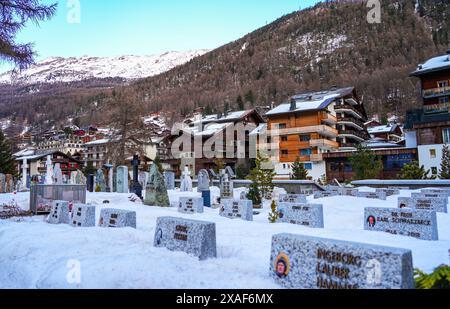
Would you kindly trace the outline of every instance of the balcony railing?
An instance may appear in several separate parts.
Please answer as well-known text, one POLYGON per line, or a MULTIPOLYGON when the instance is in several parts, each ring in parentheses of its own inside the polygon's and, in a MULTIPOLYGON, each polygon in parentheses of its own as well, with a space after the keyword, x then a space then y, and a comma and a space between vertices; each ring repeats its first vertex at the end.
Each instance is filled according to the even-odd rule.
POLYGON ((339 136, 344 136, 352 138, 355 138, 362 141, 367 139, 367 135, 361 132, 350 130, 345 130, 340 132, 339 136))
POLYGON ((362 114, 356 109, 352 106, 348 104, 344 104, 340 105, 336 105, 335 107, 335 111, 338 113, 349 113, 359 118, 363 118, 362 114))
POLYGON ((356 149, 358 146, 358 144, 356 143, 341 143, 340 148, 343 149, 356 149))
MULTIPOLYGON (((337 137, 338 133, 339 132, 335 129, 326 125, 319 125, 317 126, 299 127, 283 129, 278 130, 278 135, 284 135, 301 134, 316 133, 329 137, 337 137)), ((270 131, 272 132, 268 132, 268 134, 273 134, 276 132, 270 131)))
POLYGON ((344 124, 352 126, 362 130, 364 129, 364 123, 361 121, 357 119, 349 117, 339 117, 338 119, 338 123, 340 124, 344 124))
POLYGON ((321 121, 324 123, 332 125, 336 124, 337 120, 336 116, 333 115, 327 112, 322 112, 320 113, 321 121))
POLYGON ((447 87, 442 87, 429 89, 423 90, 423 96, 424 98, 428 98, 440 96, 445 95, 450 95, 450 86, 445 86, 447 87))
POLYGON ((310 146, 313 147, 320 147, 334 149, 339 147, 339 143, 337 142, 325 139, 315 139, 310 141, 310 146))
POLYGON ((314 154, 310 156, 310 160, 313 162, 319 162, 323 161, 323 155, 321 154, 314 154))

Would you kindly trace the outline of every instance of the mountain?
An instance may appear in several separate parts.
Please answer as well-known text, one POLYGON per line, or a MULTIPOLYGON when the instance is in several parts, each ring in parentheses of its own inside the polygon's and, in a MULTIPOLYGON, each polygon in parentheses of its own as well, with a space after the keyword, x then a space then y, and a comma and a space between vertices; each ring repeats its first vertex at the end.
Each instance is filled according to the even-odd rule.
MULTIPOLYGON (((161 74, 127 83, 126 88, 142 97, 147 111, 172 111, 175 117, 185 116, 197 107, 204 107, 206 112, 221 112, 225 109, 237 109, 259 105, 267 106, 280 104, 296 93, 338 87, 355 86, 364 102, 370 115, 378 115, 382 120, 392 115, 404 116, 405 110, 420 104, 420 95, 417 80, 409 77, 409 73, 430 57, 445 53, 448 48, 450 23, 450 0, 381 0, 382 15, 380 24, 372 24, 367 21, 368 12, 367 1, 354 0, 350 1, 327 1, 310 8, 287 15, 239 39, 161 74)), ((44 126, 63 124, 70 118, 81 124, 108 124, 112 89, 122 84, 115 79, 101 80, 95 79, 66 84, 60 83, 37 87, 33 85, 0 86, 0 117, 13 117, 16 123, 27 123, 31 126, 44 126)))
POLYGON ((167 52, 159 55, 141 56, 99 57, 92 57, 86 56, 79 58, 73 57, 69 58, 55 57, 47 59, 34 65, 27 69, 17 73, 11 71, 0 75, 0 84, 28 85, 46 83, 67 83, 92 79, 121 78, 127 80, 134 80, 157 75, 183 64, 198 56, 203 55, 208 50, 195 50, 184 52, 167 52))

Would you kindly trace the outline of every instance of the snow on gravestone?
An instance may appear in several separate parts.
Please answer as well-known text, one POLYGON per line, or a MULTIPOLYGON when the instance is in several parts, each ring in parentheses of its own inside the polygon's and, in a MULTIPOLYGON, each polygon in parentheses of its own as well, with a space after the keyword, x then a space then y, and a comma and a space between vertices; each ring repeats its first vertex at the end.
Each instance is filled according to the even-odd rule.
POLYGON ((357 197, 359 198, 376 199, 385 200, 387 199, 387 195, 386 192, 382 191, 384 192, 358 192, 357 197))
POLYGON ((429 198, 421 197, 416 195, 410 198, 408 197, 398 197, 398 208, 409 208, 417 210, 424 210, 440 212, 447 213, 448 202, 448 198, 429 198))
POLYGON ((180 197, 178 212, 188 214, 203 213, 204 211, 204 205, 203 198, 182 197, 180 197))
POLYGON ((214 258, 217 256, 216 243, 216 230, 215 223, 171 217, 161 217, 157 219, 157 223, 155 231, 154 244, 155 247, 164 247, 172 251, 181 251, 195 256, 202 260, 210 258, 214 258))
POLYGON ((71 220, 71 225, 75 227, 95 227, 95 206, 78 204, 75 204, 72 209, 71 220))
POLYGON ((279 218, 278 222, 287 223, 305 226, 313 228, 324 228, 323 206, 318 204, 287 203, 279 203, 277 210, 279 214, 279 218))
POLYGON ((400 194, 400 190, 396 189, 388 188, 378 188, 377 187, 376 192, 385 192, 387 196, 399 195, 400 194))
POLYGON ((51 210, 50 214, 47 219, 48 224, 69 224, 70 222, 70 203, 67 201, 53 201, 51 210))
POLYGON ((288 234, 273 235, 272 242, 270 269, 271 276, 280 284, 286 288, 299 289, 414 289, 412 254, 411 250, 336 240, 308 236, 288 234))
POLYGON ((307 199, 305 195, 295 194, 280 194, 279 197, 279 202, 284 203, 307 203, 307 199))
POLYGON ((342 188, 340 192, 341 195, 344 196, 350 196, 355 197, 357 196, 359 191, 357 190, 359 189, 351 188, 342 188))
POLYGON ((233 219, 239 218, 245 221, 253 221, 253 204, 251 200, 240 200, 236 201, 231 199, 222 199, 221 202, 220 212, 220 216, 228 218, 233 219))
POLYGON ((317 199, 330 197, 339 196, 340 194, 336 191, 319 191, 315 193, 314 194, 314 199, 317 199))
POLYGON ((136 211, 131 211, 115 209, 102 209, 101 211, 99 223, 99 227, 114 228, 120 228, 127 227, 136 228, 136 211))
POLYGON ((422 188, 421 193, 428 194, 447 194, 447 196, 450 196, 450 189, 441 188, 438 188, 434 189, 423 189, 422 188))
POLYGON ((431 211, 391 208, 365 208, 365 230, 372 231, 377 231, 384 232, 396 235, 412 237, 424 240, 438 240, 438 233, 436 212, 431 211))

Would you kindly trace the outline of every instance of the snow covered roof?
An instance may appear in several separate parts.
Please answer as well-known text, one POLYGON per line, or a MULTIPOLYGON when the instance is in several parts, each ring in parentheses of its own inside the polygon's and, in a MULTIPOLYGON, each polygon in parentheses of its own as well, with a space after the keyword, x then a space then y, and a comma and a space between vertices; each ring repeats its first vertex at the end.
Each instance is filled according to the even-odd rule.
POLYGON ((389 133, 393 133, 398 127, 398 125, 383 125, 381 126, 371 127, 367 129, 368 133, 371 134, 378 134, 389 133))
POLYGON ((216 122, 229 122, 240 119, 246 115, 248 113, 252 111, 250 110, 246 110, 242 111, 239 111, 231 112, 225 115, 217 115, 219 114, 213 115, 208 115, 204 116, 200 119, 191 118, 190 120, 191 120, 193 124, 197 124, 201 122, 203 123, 216 122))
POLYGON ((92 141, 84 144, 86 145, 84 146, 88 146, 97 145, 106 144, 110 142, 110 139, 101 139, 99 140, 92 141))
POLYGON ((327 91, 317 92, 313 92, 295 95, 291 98, 296 101, 296 109, 291 111, 291 103, 285 103, 278 106, 270 111, 266 115, 268 116, 295 112, 315 110, 321 110, 326 108, 336 99, 347 95, 352 93, 354 89, 352 86, 348 88, 344 88, 327 91))
POLYGON ((226 127, 232 125, 232 123, 210 123, 208 124, 203 124, 203 126, 197 125, 189 127, 184 128, 185 131, 196 136, 211 136, 226 129, 226 127))
POLYGON ((267 129, 267 124, 265 123, 263 124, 261 124, 255 129, 251 132, 250 133, 249 135, 259 135, 266 131, 267 129))
POLYGON ((34 149, 30 149, 26 148, 27 149, 24 149, 20 151, 13 154, 13 157, 22 157, 31 156, 35 154, 35 150, 34 149))
POLYGON ((404 147, 396 143, 387 142, 383 141, 370 141, 366 143, 366 146, 369 148, 402 148, 404 147))
POLYGON ((427 61, 423 64, 419 65, 416 71, 415 71, 410 75, 415 76, 420 76, 420 75, 432 72, 439 71, 447 69, 450 70, 450 52, 449 54, 432 58, 427 61))

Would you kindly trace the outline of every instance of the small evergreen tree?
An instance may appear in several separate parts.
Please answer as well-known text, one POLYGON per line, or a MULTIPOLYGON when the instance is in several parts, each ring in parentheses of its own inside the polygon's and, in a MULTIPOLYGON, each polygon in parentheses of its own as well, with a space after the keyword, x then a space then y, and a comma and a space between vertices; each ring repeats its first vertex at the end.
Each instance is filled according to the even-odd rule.
POLYGON ((245 179, 247 178, 250 171, 248 167, 245 165, 238 165, 236 169, 236 177, 239 179, 245 179))
POLYGON ((255 161, 255 166, 250 172, 249 178, 252 182, 254 188, 258 188, 262 198, 270 199, 273 191, 274 186, 273 183, 273 179, 275 175, 274 169, 269 167, 270 163, 269 158, 265 157, 258 151, 256 160, 255 161))
POLYGON ((305 167, 303 163, 300 162, 300 158, 297 158, 295 162, 294 162, 292 166, 292 170, 291 179, 294 180, 306 180, 308 176, 308 171, 305 167))
POLYGON ((262 201, 261 194, 259 188, 256 183, 252 182, 249 188, 249 191, 247 195, 247 199, 252 201, 254 206, 261 205, 262 201))
POLYGON ((448 145, 444 145, 440 171, 439 178, 442 179, 450 179, 450 148, 448 145))
POLYGON ((279 219, 279 213, 277 209, 277 206, 275 201, 272 201, 271 208, 271 212, 269 214, 269 218, 268 218, 270 223, 276 223, 279 219))
POLYGON ((383 169, 383 165, 382 160, 375 155, 365 146, 359 145, 355 154, 351 157, 349 159, 351 165, 354 173, 354 180, 358 180, 373 179, 378 177, 380 173, 383 169))
POLYGON ((243 110, 245 109, 245 105, 243 99, 241 95, 239 95, 236 100, 236 102, 238 110, 243 110))
POLYGON ((419 166, 419 164, 417 161, 413 161, 413 162, 409 164, 405 164, 401 171, 399 175, 399 178, 405 180, 421 180, 434 179, 437 177, 433 176, 429 177, 428 175, 429 175, 431 171, 429 170, 425 170, 424 166, 419 166))
POLYGON ((4 174, 8 174, 15 175, 17 174, 17 170, 15 168, 15 161, 12 155, 12 147, 9 141, 5 136, 2 130, 0 128, 0 172, 4 174))
POLYGON ((415 274, 416 288, 419 289, 450 289, 450 267, 446 265, 442 265, 434 270, 433 274, 426 274, 418 269, 415 270, 415 274))
POLYGON ((84 173, 85 177, 88 177, 90 174, 95 175, 96 171, 96 170, 93 165, 93 163, 92 161, 88 161, 83 171, 83 175, 84 173))

